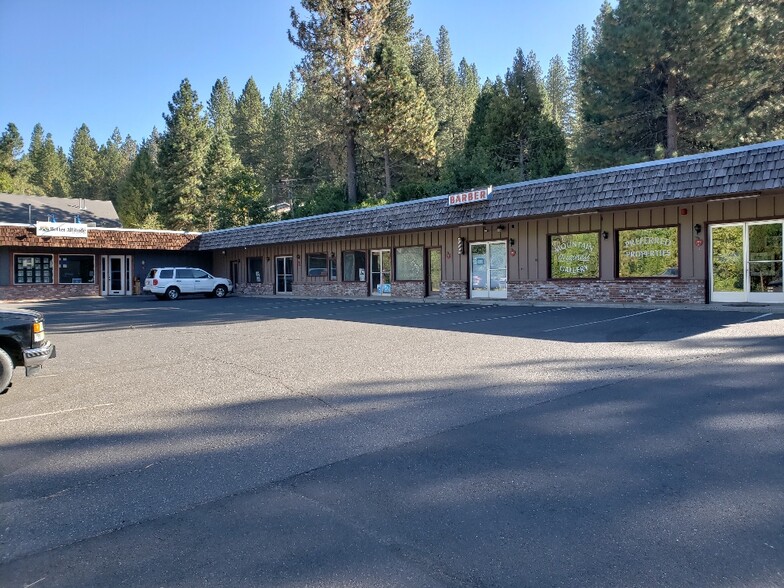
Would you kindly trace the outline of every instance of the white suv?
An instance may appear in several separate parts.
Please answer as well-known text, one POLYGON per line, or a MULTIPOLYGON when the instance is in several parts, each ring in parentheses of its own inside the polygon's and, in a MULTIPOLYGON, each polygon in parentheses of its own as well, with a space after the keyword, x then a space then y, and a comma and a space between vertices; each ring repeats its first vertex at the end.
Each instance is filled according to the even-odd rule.
POLYGON ((185 267, 169 267, 165 268, 152 268, 146 278, 143 288, 144 292, 155 294, 160 299, 177 300, 181 295, 201 293, 209 297, 214 296, 222 298, 234 290, 231 280, 225 278, 215 277, 202 269, 185 267))

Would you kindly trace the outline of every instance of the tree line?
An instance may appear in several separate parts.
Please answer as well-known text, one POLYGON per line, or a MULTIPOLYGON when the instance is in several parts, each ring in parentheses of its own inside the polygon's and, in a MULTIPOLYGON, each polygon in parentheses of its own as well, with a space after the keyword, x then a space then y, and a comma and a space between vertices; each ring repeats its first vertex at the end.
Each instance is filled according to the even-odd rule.
POLYGON ((99 146, 85 123, 76 130, 67 154, 36 124, 27 151, 16 126, 10 122, 0 137, 0 191, 113 200, 126 227, 207 230, 272 221, 274 203, 288 203, 287 216, 301 216, 447 193, 490 184, 500 184, 784 138, 784 4, 762 0, 620 0, 615 8, 605 1, 592 27, 577 26, 567 60, 555 55, 544 72, 534 52, 518 49, 505 75, 481 82, 476 66, 463 57, 456 66, 447 30, 442 26, 435 40, 415 30, 408 0, 302 0, 300 9, 292 8, 289 39, 305 56, 285 84, 277 84, 265 98, 251 77, 237 98, 225 77, 216 81, 204 105, 186 78, 170 100, 161 133, 155 130, 139 144, 116 129, 106 143, 99 146))

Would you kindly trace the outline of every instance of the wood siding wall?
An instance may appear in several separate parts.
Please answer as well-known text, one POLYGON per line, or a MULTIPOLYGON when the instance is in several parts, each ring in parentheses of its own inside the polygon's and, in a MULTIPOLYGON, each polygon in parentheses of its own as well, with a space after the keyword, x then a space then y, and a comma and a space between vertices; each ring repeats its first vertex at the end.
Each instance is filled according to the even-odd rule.
POLYGON ((342 252, 354 250, 393 249, 400 247, 421 246, 426 250, 435 247, 442 248, 442 282, 468 282, 471 243, 501 240, 508 242, 508 282, 544 281, 548 279, 548 260, 549 236, 554 234, 607 231, 608 239, 600 239, 600 280, 614 280, 616 269, 616 230, 668 226, 679 226, 681 280, 706 280, 707 270, 708 224, 761 219, 784 218, 784 192, 748 198, 599 212, 554 218, 523 220, 500 220, 491 224, 367 237, 218 250, 213 252, 213 268, 216 274, 228 276, 231 260, 240 261, 239 285, 247 281, 247 258, 260 257, 264 259, 264 284, 274 282, 275 256, 288 255, 294 257, 294 282, 302 284, 330 283, 328 277, 307 277, 307 255, 313 253, 335 254, 338 264, 338 282, 341 276, 342 252), (457 255, 458 237, 465 240, 464 255, 457 255), (702 226, 699 235, 694 230, 694 224, 702 226))

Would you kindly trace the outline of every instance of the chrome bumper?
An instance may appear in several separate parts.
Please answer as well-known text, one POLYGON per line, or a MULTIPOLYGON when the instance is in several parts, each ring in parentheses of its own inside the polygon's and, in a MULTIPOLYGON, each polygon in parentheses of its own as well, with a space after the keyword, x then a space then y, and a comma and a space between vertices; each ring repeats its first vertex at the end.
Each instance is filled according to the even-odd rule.
POLYGON ((55 345, 48 341, 41 347, 27 349, 23 350, 25 371, 27 377, 38 372, 42 368, 42 364, 48 359, 56 357, 56 350, 55 345))

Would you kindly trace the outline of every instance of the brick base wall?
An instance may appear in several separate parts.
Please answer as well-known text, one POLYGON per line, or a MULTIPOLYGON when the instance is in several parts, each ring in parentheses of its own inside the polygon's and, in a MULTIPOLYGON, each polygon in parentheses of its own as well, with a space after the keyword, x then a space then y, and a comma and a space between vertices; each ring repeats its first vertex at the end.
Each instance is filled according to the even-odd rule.
POLYGON ((335 282, 305 283, 297 283, 293 284, 293 294, 298 296, 319 297, 350 298, 364 298, 368 297, 367 282, 335 282))
POLYGON ((421 299, 425 297, 425 282, 414 282, 409 281, 405 282, 393 282, 392 287, 392 297, 409 298, 417 298, 421 299))
POLYGON ((235 293, 250 296, 266 296, 273 295, 274 293, 272 284, 267 284, 252 283, 248 284, 235 284, 235 293))
POLYGON ((508 299, 517 300, 547 302, 644 303, 667 304, 705 304, 706 285, 704 280, 667 280, 639 279, 637 280, 587 281, 509 282, 508 287, 508 299))
POLYGON ((447 300, 462 300, 468 298, 468 286, 466 282, 456 282, 442 281, 441 284, 440 297, 447 300))
POLYGON ((0 301, 50 300, 77 297, 92 297, 100 295, 99 284, 27 284, 18 286, 8 286, 0 287, 0 301))

